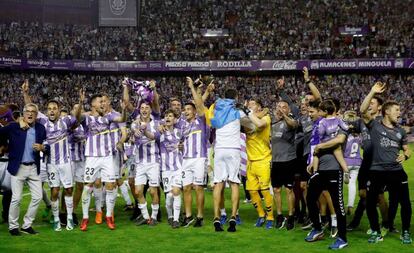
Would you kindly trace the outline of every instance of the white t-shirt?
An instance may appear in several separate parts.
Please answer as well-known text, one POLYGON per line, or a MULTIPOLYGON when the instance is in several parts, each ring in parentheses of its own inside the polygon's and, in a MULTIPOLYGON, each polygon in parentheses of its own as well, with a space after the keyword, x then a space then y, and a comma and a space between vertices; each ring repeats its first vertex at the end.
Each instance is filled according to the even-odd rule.
MULTIPOLYGON (((238 119, 231 122, 216 130, 215 148, 225 148, 240 149, 241 144, 240 141, 240 134, 241 128, 240 119, 238 119)), ((247 115, 241 110, 239 110, 240 114, 240 118, 246 117, 247 115)))

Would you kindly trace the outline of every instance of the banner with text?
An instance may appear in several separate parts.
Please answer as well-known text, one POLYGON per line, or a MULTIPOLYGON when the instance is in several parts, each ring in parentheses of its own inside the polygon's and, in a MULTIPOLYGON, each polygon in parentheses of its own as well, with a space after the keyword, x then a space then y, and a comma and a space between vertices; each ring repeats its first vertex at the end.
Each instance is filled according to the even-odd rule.
POLYGON ((347 59, 325 60, 269 60, 237 61, 139 61, 99 61, 71 60, 47 60, 25 59, 10 57, 0 57, 0 68, 7 68, 23 70, 37 69, 52 70, 87 71, 152 72, 181 72, 198 71, 202 72, 243 71, 301 71, 303 67, 307 67, 311 70, 330 71, 355 70, 385 70, 408 69, 414 70, 414 58, 386 59, 347 59))

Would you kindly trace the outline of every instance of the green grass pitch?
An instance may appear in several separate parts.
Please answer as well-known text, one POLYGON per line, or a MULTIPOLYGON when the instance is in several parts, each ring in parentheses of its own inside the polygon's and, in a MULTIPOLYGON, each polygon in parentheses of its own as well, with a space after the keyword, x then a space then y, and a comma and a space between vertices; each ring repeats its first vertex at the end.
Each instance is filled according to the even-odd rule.
MULTIPOLYGON (((122 211, 124 204, 122 197, 117 199, 116 214, 116 230, 110 231, 105 224, 97 225, 93 222, 94 215, 91 211, 91 222, 87 232, 81 232, 78 227, 71 231, 54 232, 49 224, 41 220, 41 212, 45 207, 42 201, 34 227, 41 234, 34 236, 24 235, 20 237, 13 237, 9 235, 7 225, 0 224, 0 253, 19 252, 136 252, 170 253, 175 252, 281 252, 307 253, 328 251, 328 246, 333 240, 325 236, 324 240, 308 244, 304 241, 307 231, 301 230, 298 225, 294 230, 289 231, 283 230, 266 230, 262 228, 255 228, 254 224, 257 217, 256 212, 251 204, 240 204, 240 213, 243 224, 237 227, 237 233, 215 233, 212 224, 212 193, 207 191, 205 209, 205 225, 201 228, 182 228, 174 230, 167 225, 164 203, 160 206, 163 213, 163 222, 155 227, 142 226, 138 227, 129 221, 130 213, 122 211)), ((402 245, 399 239, 399 234, 389 234, 385 237, 383 242, 373 245, 368 244, 366 232, 369 224, 365 215, 359 230, 348 232, 349 246, 342 251, 347 252, 370 252, 374 253, 383 252, 414 253, 414 245, 402 245)), ((409 176, 412 204, 414 199, 414 157, 404 164, 405 169, 409 176)), ((21 218, 26 210, 29 200, 29 196, 25 196, 22 205, 21 218)), ((229 190, 226 189, 226 206, 229 213, 230 207, 229 190)), ((397 230, 402 228, 398 211, 396 222, 397 230)), ((81 216, 81 208, 75 211, 81 216)), ((347 187, 344 187, 345 197, 347 194, 347 187)), ((410 231, 414 232, 413 224, 410 231)), ((347 216, 347 223, 351 218, 347 216)), ((412 151, 414 146, 410 145, 412 151)), ((241 199, 244 197, 242 192, 241 199)))

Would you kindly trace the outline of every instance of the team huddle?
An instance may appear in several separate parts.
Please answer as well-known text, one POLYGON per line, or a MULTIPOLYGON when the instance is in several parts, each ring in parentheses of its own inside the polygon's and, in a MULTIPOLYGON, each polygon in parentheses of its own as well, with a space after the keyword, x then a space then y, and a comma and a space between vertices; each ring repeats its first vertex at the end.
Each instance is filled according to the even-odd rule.
POLYGON ((305 237, 306 243, 323 239, 325 228, 330 227, 330 236, 336 239, 328 248, 341 249, 348 245, 347 232, 357 228, 366 208, 370 227, 368 243, 378 243, 389 232, 397 232, 394 223, 399 203, 401 207, 401 239, 403 244, 411 244, 410 221, 412 215, 407 176, 401 164, 411 156, 407 141, 408 128, 399 125, 400 107, 396 101, 384 102, 380 95, 387 88, 382 82, 376 82, 360 106, 360 111, 343 111, 337 98, 323 98, 309 76, 308 70, 304 68, 304 80, 310 91, 297 105, 284 91, 284 79, 277 80, 279 103, 268 107, 257 97, 239 103, 238 90, 227 89, 222 98, 214 98, 214 80, 205 76, 194 80, 187 76, 185 82, 193 98, 182 106, 180 98, 170 98, 170 107, 161 113, 160 100, 155 81, 142 82, 127 78, 122 81, 121 113, 112 109, 110 94, 94 94, 89 96, 89 110, 85 111, 86 93, 79 90, 79 101, 68 114, 63 112, 59 100, 50 100, 44 115, 32 101, 28 80, 21 86, 25 104, 22 115, 16 115, 0 128, 2 152, 1 168, 8 170, 8 180, 2 178, 2 185, 12 191, 8 216, 10 235, 37 234, 32 225, 42 198, 51 212, 53 229, 60 232, 65 225, 67 230, 73 230, 78 224, 80 230, 87 231, 90 224, 90 205, 93 197, 96 213, 94 223, 101 224, 104 220, 110 230, 116 229, 114 209, 119 188, 126 202, 125 209, 133 210, 132 220, 137 225, 156 226, 160 220, 160 198, 164 196, 168 222, 173 229, 192 226, 199 227, 204 226, 204 212, 205 188, 210 180, 213 187, 214 219, 212 224, 216 232, 222 232, 227 223, 227 232, 235 232, 241 223, 239 211, 240 195, 240 183, 244 186, 246 199, 257 211, 256 227, 292 230, 302 222, 302 229, 312 229, 305 237), (29 186, 32 198, 21 229, 19 223, 20 205, 25 181, 29 186), (226 215, 224 190, 228 186, 231 191, 231 215, 226 215), (344 202, 343 184, 347 184, 349 190, 347 207, 344 202), (288 214, 283 214, 282 198, 287 200, 288 214), (74 211, 81 205, 82 217, 79 221, 74 211), (358 183, 359 197, 357 208, 353 209, 358 183), (50 200, 42 184, 47 183, 51 189, 50 200), (196 198, 196 214, 192 213, 194 190, 196 198), (347 224, 345 215, 353 213, 353 220, 347 224), (382 225, 379 224, 378 205, 382 216, 382 225), (384 196, 386 190, 389 194, 388 202, 384 196), (60 215, 60 209, 64 210, 67 215, 60 215), (129 187, 134 198, 130 200, 129 187), (286 198, 281 197, 285 187, 286 198))

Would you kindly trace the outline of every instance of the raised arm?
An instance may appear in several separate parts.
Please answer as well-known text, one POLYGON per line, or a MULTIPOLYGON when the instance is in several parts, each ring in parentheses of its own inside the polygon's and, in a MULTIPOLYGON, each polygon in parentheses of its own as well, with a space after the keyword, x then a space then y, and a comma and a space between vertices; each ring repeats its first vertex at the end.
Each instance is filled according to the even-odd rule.
POLYGON ((380 82, 376 82, 369 93, 368 94, 363 101, 360 107, 360 112, 363 117, 365 117, 365 115, 369 116, 371 115, 367 115, 370 103, 373 97, 377 94, 383 93, 385 89, 385 84, 380 82))
POLYGON ((186 77, 186 81, 188 86, 191 90, 192 95, 194 100, 198 116, 204 116, 205 112, 205 109, 203 100, 201 96, 201 95, 198 94, 196 89, 195 89, 193 81, 190 77, 186 77))
POLYGON ((315 101, 321 100, 321 95, 318 89, 314 83, 310 80, 309 76, 309 72, 307 67, 304 67, 303 69, 304 79, 306 84, 310 90, 315 99, 315 101))
POLYGON ((212 80, 205 91, 202 97, 203 102, 204 102, 212 95, 213 95, 215 87, 213 81, 215 80, 212 80))
POLYGON ((82 119, 82 114, 83 106, 85 99, 85 93, 84 89, 80 89, 79 92, 79 105, 76 110, 75 113, 76 120, 78 126, 81 123, 82 119))
POLYGON ((29 94, 29 83, 28 79, 25 79, 24 83, 23 83, 21 88, 22 90, 24 101, 25 105, 26 104, 32 103, 32 100, 29 94))
POLYGON ((162 113, 161 112, 160 110, 159 95, 156 89, 156 84, 154 80, 151 80, 150 82, 150 86, 153 91, 154 95, 154 98, 151 104, 151 107, 154 112, 158 114, 162 113))
POLYGON ((281 78, 277 80, 277 87, 279 95, 282 99, 282 100, 286 101, 291 109, 292 113, 295 117, 299 116, 299 113, 300 111, 298 107, 293 101, 286 93, 284 90, 285 84, 285 80, 282 78, 281 78))
POLYGON ((135 109, 134 105, 130 102, 129 89, 127 82, 125 77, 123 81, 122 80, 123 91, 123 95, 122 97, 125 102, 125 103, 127 106, 126 108, 128 112, 133 112, 135 109))

